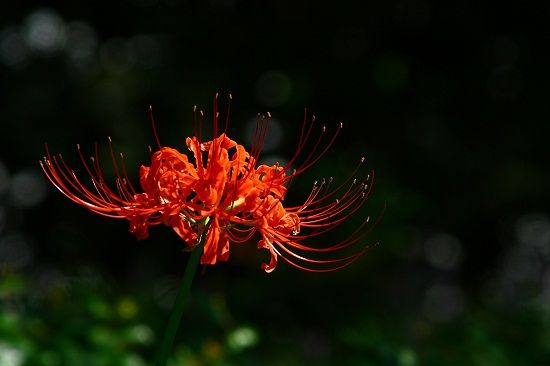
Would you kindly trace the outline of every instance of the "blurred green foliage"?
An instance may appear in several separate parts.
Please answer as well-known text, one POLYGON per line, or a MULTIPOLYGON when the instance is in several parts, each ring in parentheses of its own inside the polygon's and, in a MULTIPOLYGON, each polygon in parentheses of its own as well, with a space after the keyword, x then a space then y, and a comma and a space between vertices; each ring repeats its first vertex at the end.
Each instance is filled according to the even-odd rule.
MULTIPOLYGON (((312 245, 322 246, 342 239, 369 215, 375 220, 386 204, 383 220, 367 238, 373 249, 351 267, 332 274, 308 275, 282 263, 270 276, 263 273, 259 266, 268 256, 252 243, 232 247, 230 262, 202 269, 195 280, 171 365, 481 365, 547 365, 550 358, 550 172, 548 165, 550 58, 546 51, 549 7, 544 4, 414 0, 321 2, 225 0, 127 0, 119 2, 70 2, 48 5, 39 1, 12 2, 0 11, 0 348, 0 366, 80 365, 150 365, 187 257, 177 236, 161 227, 151 229, 151 239, 139 243, 127 233, 127 224, 97 217, 66 200, 46 182, 36 162, 44 155, 44 141, 82 173, 74 145, 79 142, 86 154, 92 154, 96 140, 106 163, 109 159, 103 141, 112 135, 115 150, 124 152, 129 175, 136 178, 140 164, 148 164, 147 146, 154 144, 146 114, 149 103, 154 106, 160 138, 165 145, 184 150, 184 138, 192 133, 192 109, 195 104, 204 109, 208 124, 213 93, 220 92, 224 114, 226 93, 234 94, 229 135, 249 147, 251 123, 258 112, 274 115, 267 159, 285 160, 293 153, 305 106, 330 133, 341 120, 345 127, 327 157, 292 185, 287 202, 303 202, 314 180, 331 176, 340 183, 365 154, 368 167, 376 169, 377 183, 363 213, 312 245)), ((113 170, 104 163, 108 179, 113 170)))
MULTIPOLYGON (((196 298, 184 320, 182 334, 169 365, 302 365, 306 364, 327 365, 394 365, 403 366, 426 365, 470 365, 477 366, 504 365, 544 365, 550 356, 549 332, 550 318, 542 309, 532 308, 517 312, 495 309, 473 308, 465 315, 448 322, 436 324, 400 316, 383 317, 373 316, 368 307, 349 315, 355 320, 352 324, 334 326, 331 333, 320 330, 304 330, 294 327, 276 336, 267 331, 270 324, 256 317, 257 324, 235 322, 235 312, 224 300, 225 295, 207 293, 199 288, 194 290, 196 298)), ((10 274, 0 280, 2 307, 0 314, 0 366, 49 366, 60 365, 107 366, 114 365, 131 366, 150 365, 154 355, 157 335, 149 323, 159 326, 162 322, 157 315, 166 316, 165 312, 147 301, 140 302, 143 293, 131 294, 114 290, 102 282, 92 286, 80 284, 51 290, 40 300, 33 299, 22 275, 10 274)), ((239 292, 236 285, 231 296, 247 296, 245 291, 239 292)))

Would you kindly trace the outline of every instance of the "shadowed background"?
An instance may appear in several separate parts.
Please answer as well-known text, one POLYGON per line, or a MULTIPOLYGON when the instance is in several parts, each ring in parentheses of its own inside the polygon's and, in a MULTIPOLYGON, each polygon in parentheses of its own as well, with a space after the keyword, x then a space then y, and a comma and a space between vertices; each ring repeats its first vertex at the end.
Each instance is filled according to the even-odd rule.
POLYGON ((324 176, 344 180, 363 154, 377 175, 376 186, 361 215, 314 244, 319 246, 343 239, 368 215, 376 218, 387 204, 383 219, 366 241, 379 244, 348 269, 328 274, 307 274, 282 263, 267 276, 259 267, 269 256, 254 243, 232 247, 229 262, 205 268, 196 278, 178 339, 173 365, 543 365, 550 357, 550 204, 548 160, 550 60, 546 54, 550 6, 535 8, 523 4, 494 6, 455 1, 443 5, 421 0, 327 3, 281 1, 261 4, 239 0, 221 1, 129 0, 114 4, 68 4, 48 7, 31 2, 3 7, 0 21, 0 365, 148 365, 152 359, 188 256, 177 236, 165 227, 152 228, 149 240, 137 241, 127 231, 127 222, 101 218, 69 202, 44 179, 37 162, 44 154, 44 143, 78 168, 77 143, 90 155, 97 141, 106 153, 106 136, 113 137, 115 150, 125 152, 129 175, 136 176, 140 164, 148 164, 147 145, 155 145, 146 111, 153 104, 161 143, 184 151, 185 137, 192 134, 192 109, 195 104, 204 110, 209 123, 213 96, 218 91, 223 112, 230 92, 233 98, 229 135, 249 148, 256 114, 271 111, 272 119, 263 158, 280 162, 291 157, 306 106, 331 133, 341 120, 345 125, 337 142, 322 161, 293 184, 288 203, 298 203, 306 197, 313 181, 324 176))

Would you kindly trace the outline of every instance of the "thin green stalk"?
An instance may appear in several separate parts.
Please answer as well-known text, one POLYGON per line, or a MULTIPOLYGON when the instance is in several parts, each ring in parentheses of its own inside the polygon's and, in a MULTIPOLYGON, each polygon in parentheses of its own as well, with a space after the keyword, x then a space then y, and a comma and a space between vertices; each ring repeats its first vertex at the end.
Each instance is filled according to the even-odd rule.
POLYGON ((165 366, 167 362, 170 353, 172 349, 175 338, 183 313, 186 304, 189 297, 191 285, 201 256, 206 238, 209 225, 207 224, 198 244, 192 251, 185 270, 180 286, 177 297, 174 303, 173 307, 164 336, 161 346, 159 355, 156 366, 165 366))

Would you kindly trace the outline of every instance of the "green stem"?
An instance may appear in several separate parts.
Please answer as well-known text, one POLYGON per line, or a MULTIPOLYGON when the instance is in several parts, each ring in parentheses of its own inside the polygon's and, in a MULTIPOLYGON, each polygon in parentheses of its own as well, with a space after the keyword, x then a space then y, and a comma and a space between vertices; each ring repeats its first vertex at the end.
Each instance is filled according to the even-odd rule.
POLYGON ((189 297, 190 289, 203 249, 206 238, 209 224, 207 224, 196 247, 192 251, 185 270, 180 286, 177 297, 174 303, 173 307, 164 336, 161 346, 159 355, 156 366, 165 366, 167 362, 170 353, 172 349, 176 334, 183 314, 184 308, 189 297))

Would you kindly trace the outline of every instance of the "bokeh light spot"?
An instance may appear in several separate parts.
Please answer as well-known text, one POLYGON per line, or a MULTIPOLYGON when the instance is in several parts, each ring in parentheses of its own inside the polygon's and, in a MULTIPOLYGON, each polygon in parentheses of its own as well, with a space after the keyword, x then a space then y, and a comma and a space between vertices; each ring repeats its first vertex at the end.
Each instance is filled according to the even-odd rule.
POLYGON ((407 85, 409 76, 409 70, 407 64, 401 57, 394 55, 381 55, 374 61, 373 70, 373 76, 374 86, 380 90, 387 93, 396 93, 404 90, 407 85))
POLYGON ((149 326, 141 324, 139 324, 131 327, 129 333, 130 333, 130 337, 134 342, 145 345, 149 345, 154 341, 155 337, 153 332, 149 326))
POLYGON ((427 317, 433 321, 449 321, 462 314, 464 307, 464 297, 462 291, 457 286, 449 284, 436 284, 429 288, 425 295, 424 302, 424 310, 427 317))
POLYGON ((428 239, 425 244, 425 253, 427 261, 436 268, 446 270, 450 270, 455 269, 460 263, 462 256, 462 247, 460 241, 455 237, 449 234, 441 233, 433 236, 428 239))
POLYGON ((219 341, 211 339, 207 339, 209 340, 204 341, 202 345, 202 352, 206 357, 207 358, 213 360, 218 360, 222 357, 223 351, 223 349, 222 345, 219 341))
POLYGON ((279 106, 285 103, 291 95, 292 85, 290 79, 282 71, 273 70, 263 73, 258 79, 256 83, 256 96, 261 103, 268 107, 274 107, 279 106))
POLYGON ((137 35, 129 40, 127 44, 132 62, 147 69, 148 68, 153 68, 159 65, 161 60, 161 46, 158 40, 154 36, 148 35, 137 35))
POLYGON ((107 302, 99 298, 95 298, 90 300, 87 304, 88 311, 97 319, 110 319, 112 314, 112 308, 107 302))
POLYGON ((397 357, 399 365, 402 366, 413 366, 417 364, 417 358, 416 354, 412 349, 408 348, 405 348, 400 350, 397 357))
POLYGON ((94 29, 88 24, 81 21, 75 21, 68 24, 67 29, 67 39, 66 50, 70 58, 77 63, 94 56, 97 46, 97 39, 94 29))
POLYGON ((0 266, 4 266, 6 265, 12 268, 17 269, 24 267, 31 263, 34 255, 32 248, 31 241, 29 237, 21 233, 11 233, 13 234, 6 235, 0 238, 0 266))
POLYGON ((532 212, 523 215, 517 219, 514 225, 515 237, 515 244, 506 251, 502 259, 498 270, 494 277, 487 281, 485 286, 487 295, 485 299, 488 303, 501 303, 512 307, 525 304, 532 301, 538 302, 544 305, 550 297, 547 278, 550 261, 550 218, 547 214, 532 212))
POLYGON ((132 61, 127 43, 123 39, 119 38, 111 38, 105 42, 101 45, 99 54, 101 63, 104 67, 115 70, 119 72, 126 71, 130 65, 132 61))
POLYGON ((138 310, 137 304, 132 299, 128 298, 123 298, 118 302, 117 307, 117 311, 120 316, 125 319, 129 319, 134 317, 137 314, 138 310))
POLYGON ((30 49, 46 53, 50 53, 63 48, 66 40, 66 31, 64 23, 60 16, 53 9, 39 9, 30 14, 26 20, 24 29, 25 39, 30 49))
POLYGON ((231 332, 227 337, 227 341, 228 345, 232 350, 239 351, 246 348, 256 345, 259 339, 258 333, 252 328, 247 326, 243 326, 236 329, 231 332))
POLYGON ((538 214, 534 213, 523 216, 517 220, 515 227, 516 235, 520 244, 529 247, 537 248, 550 254, 550 217, 544 214, 538 214))
POLYGON ((122 364, 124 366, 146 366, 146 364, 144 360, 139 356, 135 354, 130 354, 125 356, 123 361, 122 364))
POLYGON ((0 59, 7 66, 15 68, 23 66, 27 63, 28 57, 28 49, 23 38, 15 27, 11 27, 3 30, 0 34, 0 59))
POLYGON ((108 346, 113 343, 114 335, 110 329, 103 325, 96 325, 89 330, 88 336, 91 342, 98 346, 108 346))
POLYGON ((25 361, 25 355, 23 351, 13 345, 4 342, 0 342, 0 366, 21 366, 25 361))
POLYGON ((12 181, 10 194, 14 204, 19 207, 33 207, 38 205, 43 202, 47 195, 47 188, 45 179, 41 173, 36 169, 26 169, 15 174, 12 181))

